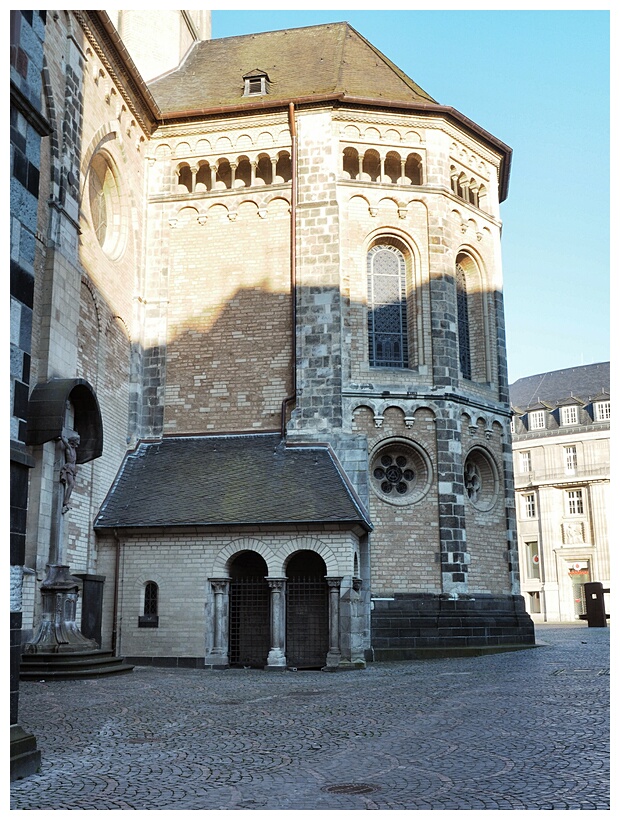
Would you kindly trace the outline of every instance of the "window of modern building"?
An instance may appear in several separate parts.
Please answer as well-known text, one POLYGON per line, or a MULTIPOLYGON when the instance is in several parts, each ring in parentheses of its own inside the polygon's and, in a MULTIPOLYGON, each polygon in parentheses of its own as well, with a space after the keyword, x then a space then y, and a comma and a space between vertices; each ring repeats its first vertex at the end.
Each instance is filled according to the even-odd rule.
POLYGON ((536 518, 536 498, 534 493, 529 493, 522 496, 522 500, 523 518, 536 518))
POLYGON ((538 545, 538 541, 525 542, 526 560, 526 574, 529 579, 540 579, 540 565, 538 545))
POLYGON ((594 403, 594 415, 595 421, 605 421, 610 420, 610 401, 602 401, 594 403))
POLYGON ((572 490, 566 491, 567 501, 567 511, 568 515, 583 515, 584 510, 583 497, 583 493, 581 489, 577 490, 572 490))
POLYGON ((576 445, 569 445, 564 447, 564 452, 565 468, 567 473, 574 473, 577 468, 577 449, 576 445))
POLYGON ((403 252, 391 244, 377 244, 370 249, 367 256, 368 310, 368 341, 370 366, 377 367, 407 368, 409 360, 407 309, 406 261, 403 252))
POLYGON ((531 451, 520 451, 520 473, 527 473, 531 472, 532 468, 531 451))
POLYGON ((528 413, 529 426, 530 430, 545 429, 546 425, 546 414, 544 410, 539 410, 528 413))
POLYGON ((541 599, 539 591, 529 591, 530 614, 541 614, 541 599))
POLYGON ((576 425, 578 422, 578 410, 577 406, 573 405, 568 405, 570 406, 565 406, 560 409, 560 416, 562 426, 576 425))

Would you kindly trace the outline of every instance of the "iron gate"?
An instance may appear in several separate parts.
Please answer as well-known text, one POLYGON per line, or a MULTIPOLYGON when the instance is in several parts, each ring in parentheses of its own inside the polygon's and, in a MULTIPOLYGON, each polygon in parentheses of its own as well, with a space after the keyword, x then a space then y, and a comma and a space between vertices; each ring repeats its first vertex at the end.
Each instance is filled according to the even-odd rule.
POLYGON ((230 625, 229 642, 230 662, 232 666, 256 667, 263 668, 266 664, 270 646, 270 630, 269 587, 264 577, 252 576, 245 576, 232 579, 230 583, 230 625))
POLYGON ((286 632, 286 657, 288 666, 300 669, 322 668, 326 662, 326 656, 329 649, 329 612, 328 587, 324 578, 315 576, 293 576, 287 579, 286 592, 287 627, 286 632))

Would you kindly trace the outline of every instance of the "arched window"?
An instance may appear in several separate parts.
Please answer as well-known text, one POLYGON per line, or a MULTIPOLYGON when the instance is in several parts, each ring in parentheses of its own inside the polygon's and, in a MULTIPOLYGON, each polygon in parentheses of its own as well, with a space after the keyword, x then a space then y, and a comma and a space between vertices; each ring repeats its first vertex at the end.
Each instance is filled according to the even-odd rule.
POLYGON ((105 254, 114 259, 119 257, 124 247, 125 235, 123 229, 123 205, 118 183, 118 174, 113 165, 110 157, 104 152, 98 152, 92 158, 88 175, 88 192, 91 222, 95 235, 105 254))
POLYGON ((465 379, 471 379, 471 359, 469 318, 467 288, 467 280, 465 272, 461 265, 457 263, 456 268, 457 315, 458 332, 459 361, 461 376, 465 379))
POLYGON ((158 586, 155 582, 149 581, 145 586, 144 609, 143 615, 158 615, 158 586))
POLYGON ((196 191, 210 191, 212 186, 212 177, 211 168, 208 162, 204 162, 199 164, 199 165, 196 177, 196 191))
POLYGON ((159 587, 154 581, 147 581, 144 587, 143 614, 139 617, 138 624, 139 627, 158 627, 159 587))
POLYGON ((247 156, 238 157, 237 168, 236 166, 234 186, 235 188, 244 187, 251 187, 251 163, 247 156))
POLYGON ((362 168, 365 180, 375 182, 380 181, 381 173, 381 162, 379 153, 372 149, 365 152, 363 160, 362 168))
POLYGON ((287 152, 279 152, 276 167, 276 177, 275 182, 287 182, 291 181, 292 176, 291 155, 287 152))
POLYGON ((359 155, 356 149, 352 147, 346 147, 343 152, 343 179, 356 179, 359 177, 360 167, 359 155))
POLYGON ((368 330, 369 366, 382 367, 408 368, 408 358, 407 301, 406 284, 406 262, 403 253, 396 247, 390 244, 377 244, 370 249, 367 256, 368 308, 368 330))
POLYGON ((385 174, 382 181, 397 184, 401 176, 401 159, 399 154, 395 151, 391 151, 386 154, 384 165, 385 174))
POLYGON ((179 167, 178 172, 178 186, 188 192, 192 193, 192 174, 190 166, 185 164, 179 167))
POLYGON ((488 383, 491 379, 490 362, 492 358, 490 353, 489 324, 488 310, 493 308, 489 304, 489 297, 484 286, 484 281, 479 264, 468 253, 461 253, 457 256, 455 270, 460 377, 478 383, 488 383))
POLYGON ((422 164, 421 158, 416 154, 409 154, 406 160, 405 167, 405 177, 414 185, 423 185, 422 164))

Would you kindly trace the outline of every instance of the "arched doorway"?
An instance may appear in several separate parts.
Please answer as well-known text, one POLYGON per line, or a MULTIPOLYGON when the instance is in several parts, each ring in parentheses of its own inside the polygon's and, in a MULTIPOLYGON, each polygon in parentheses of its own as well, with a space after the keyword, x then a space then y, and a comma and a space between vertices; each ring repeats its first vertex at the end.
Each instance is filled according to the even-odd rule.
POLYGON ((286 650, 287 666, 299 669, 311 669, 322 668, 326 663, 326 656, 329 649, 329 593, 326 578, 326 566, 322 558, 316 553, 306 550, 293 555, 287 564, 286 605, 287 618, 286 631, 286 650))
POLYGON ((265 561, 259 554, 251 551, 244 551, 235 557, 230 566, 230 618, 229 651, 230 665, 263 668, 266 664, 270 646, 269 588, 265 579, 268 574, 268 569, 265 561))

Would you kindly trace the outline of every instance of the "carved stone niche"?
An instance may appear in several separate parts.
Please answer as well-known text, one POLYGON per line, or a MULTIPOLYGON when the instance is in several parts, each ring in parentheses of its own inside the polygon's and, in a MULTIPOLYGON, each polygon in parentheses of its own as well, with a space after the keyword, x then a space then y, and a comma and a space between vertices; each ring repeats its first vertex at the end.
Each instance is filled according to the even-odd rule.
POLYGON ((562 543, 566 545, 583 544, 585 541, 584 522, 580 521, 574 522, 566 522, 562 524, 562 543))

